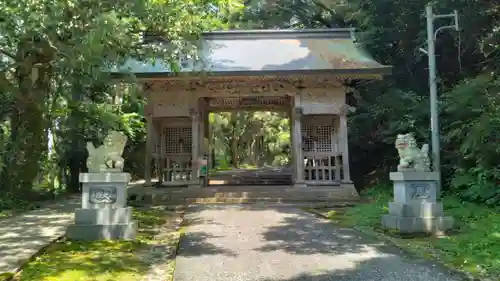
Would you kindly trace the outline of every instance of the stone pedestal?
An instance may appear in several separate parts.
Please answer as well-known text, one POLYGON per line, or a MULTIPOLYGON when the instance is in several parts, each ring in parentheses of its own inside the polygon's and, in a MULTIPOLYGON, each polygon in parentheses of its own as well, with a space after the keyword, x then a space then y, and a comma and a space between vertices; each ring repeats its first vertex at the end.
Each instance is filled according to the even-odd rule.
POLYGON ((444 216, 442 203, 437 202, 437 181, 440 174, 433 172, 415 172, 396 172, 390 173, 390 178, 394 184, 394 202, 389 202, 389 214, 382 217, 382 225, 387 228, 399 230, 402 233, 436 233, 445 231, 451 229, 453 225, 453 218, 444 216))
POLYGON ((137 230, 137 222, 132 220, 132 208, 126 206, 127 200, 127 187, 130 180, 130 173, 114 172, 112 173, 81 173, 79 179, 83 185, 82 204, 82 208, 75 210, 75 224, 69 226, 67 232, 67 238, 77 240, 130 240, 135 238, 137 230))

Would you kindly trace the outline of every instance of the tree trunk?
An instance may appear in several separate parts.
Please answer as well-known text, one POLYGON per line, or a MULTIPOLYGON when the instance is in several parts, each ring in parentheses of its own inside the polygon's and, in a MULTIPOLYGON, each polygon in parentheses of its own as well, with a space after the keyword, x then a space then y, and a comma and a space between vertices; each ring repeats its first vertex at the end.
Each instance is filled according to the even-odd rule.
POLYGON ((11 116, 11 125, 12 129, 11 133, 9 150, 6 154, 5 164, 3 174, 3 183, 7 190, 11 192, 14 196, 24 196, 31 192, 33 183, 37 176, 40 170, 40 161, 47 148, 46 144, 45 127, 46 124, 43 113, 45 96, 49 89, 49 75, 50 71, 47 69, 40 69, 37 77, 33 77, 32 69, 20 68, 16 72, 19 85, 19 91, 16 97, 15 104, 11 116))
POLYGON ((231 143, 231 156, 233 164, 235 168, 239 168, 240 165, 238 157, 238 139, 234 134, 231 143))

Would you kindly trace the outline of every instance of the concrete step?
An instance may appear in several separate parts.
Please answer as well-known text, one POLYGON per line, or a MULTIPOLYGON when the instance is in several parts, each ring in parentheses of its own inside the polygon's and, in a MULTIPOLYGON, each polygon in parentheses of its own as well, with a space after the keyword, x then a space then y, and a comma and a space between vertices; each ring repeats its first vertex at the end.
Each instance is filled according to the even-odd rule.
POLYGON ((190 204, 203 203, 245 203, 268 202, 278 203, 291 202, 310 202, 349 201, 356 202, 359 198, 353 197, 347 194, 342 190, 337 190, 335 191, 330 190, 326 191, 316 191, 312 192, 296 191, 283 192, 283 191, 254 192, 250 191, 244 192, 203 192, 182 194, 178 193, 170 194, 157 194, 151 197, 151 201, 155 204, 161 205, 166 204, 173 204, 174 201, 177 204, 187 203, 190 204))
MULTIPOLYGON (((266 203, 273 203, 277 204, 284 203, 284 204, 289 203, 314 202, 331 202, 331 199, 323 198, 315 198, 314 200, 310 200, 295 198, 278 198, 261 197, 257 198, 191 198, 184 200, 188 204, 243 204, 266 203)), ((334 202, 350 202, 348 201, 342 201, 337 198, 334 202)))
POLYGON ((218 185, 222 184, 227 185, 291 185, 293 182, 291 177, 285 177, 281 178, 273 177, 257 177, 259 178, 249 177, 220 178, 219 177, 215 178, 209 178, 209 185, 218 185))
POLYGON ((228 185, 284 185, 291 184, 293 183, 292 179, 229 179, 227 180, 210 180, 209 183, 211 185, 218 185, 221 183, 228 185))
POLYGON ((209 176, 209 181, 216 182, 233 185, 275 185, 292 184, 292 169, 283 167, 279 168, 269 168, 247 169, 236 169, 229 171, 220 171, 213 173, 209 176))
POLYGON ((300 204, 306 203, 311 204, 324 203, 341 205, 345 205, 354 204, 358 202, 357 200, 351 200, 350 198, 346 198, 346 200, 342 200, 337 197, 334 201, 330 198, 318 198, 306 200, 307 199, 289 198, 222 198, 195 198, 181 199, 159 200, 153 200, 153 205, 170 205, 193 204, 251 204, 262 203, 285 204, 300 204))
POLYGON ((228 185, 212 186, 200 188, 177 187, 163 188, 147 188, 135 191, 140 201, 144 199, 144 201, 160 205, 170 204, 219 203, 247 203, 270 202, 278 203, 291 202, 327 202, 350 201, 354 202, 360 199, 353 191, 353 184, 343 184, 339 183, 334 185, 299 187, 294 187, 291 185, 279 185, 275 186, 265 185, 228 185))
POLYGON ((342 186, 341 184, 333 185, 329 185, 321 186, 321 185, 304 188, 296 188, 290 184, 284 185, 217 185, 213 185, 206 187, 200 188, 174 187, 159 188, 155 189, 157 193, 184 193, 182 194, 197 192, 201 193, 210 192, 289 192, 293 191, 302 192, 313 192, 320 191, 318 192, 330 191, 343 190, 342 186))
POLYGON ((306 198, 329 197, 345 196, 345 190, 340 190, 310 191, 308 192, 299 190, 277 191, 216 191, 205 190, 201 191, 187 191, 183 193, 169 193, 155 194, 160 196, 172 198, 203 198, 216 197, 220 198, 224 197, 229 198, 254 198, 271 197, 286 198, 293 197, 306 198))

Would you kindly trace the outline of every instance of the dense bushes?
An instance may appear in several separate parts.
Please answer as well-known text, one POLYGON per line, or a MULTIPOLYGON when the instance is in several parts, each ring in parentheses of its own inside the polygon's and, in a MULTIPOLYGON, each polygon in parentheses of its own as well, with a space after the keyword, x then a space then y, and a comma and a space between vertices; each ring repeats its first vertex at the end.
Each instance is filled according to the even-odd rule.
POLYGON ((446 146, 444 154, 447 160, 447 166, 449 170, 451 191, 456 193, 468 200, 484 202, 490 205, 500 205, 500 86, 500 79, 489 75, 482 75, 462 83, 446 94, 444 101, 444 127, 446 146))

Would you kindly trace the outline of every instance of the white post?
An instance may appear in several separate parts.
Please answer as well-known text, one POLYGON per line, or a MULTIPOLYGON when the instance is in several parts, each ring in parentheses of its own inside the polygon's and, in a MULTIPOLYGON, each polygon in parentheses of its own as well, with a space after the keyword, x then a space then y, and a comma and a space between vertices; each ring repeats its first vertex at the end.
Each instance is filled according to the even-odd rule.
POLYGON ((196 186, 194 187, 199 187, 199 169, 198 165, 199 151, 199 138, 200 134, 199 125, 199 111, 196 105, 196 108, 192 108, 190 113, 192 122, 192 157, 191 164, 192 173, 191 184, 196 186))
POLYGON ((342 156, 343 176, 342 182, 343 181, 344 182, 351 183, 350 170, 349 160, 348 141, 348 132, 347 119, 346 112, 342 112, 339 117, 340 140, 340 144, 342 156))
POLYGON ((164 180, 165 153, 164 152, 165 148, 164 137, 165 137, 162 133, 162 123, 152 123, 153 132, 154 146, 155 159, 155 164, 157 173, 158 181, 159 184, 162 184, 164 180))
POLYGON ((154 133, 153 135, 154 128, 152 120, 153 114, 153 103, 151 94, 150 90, 145 92, 146 99, 146 103, 144 107, 144 113, 146 121, 146 134, 144 168, 144 174, 145 186, 150 186, 151 184, 152 172, 152 168, 151 164, 152 160, 153 146, 155 142, 153 138, 154 138, 154 133))
POLYGON ((290 129, 290 149, 292 165, 292 180, 294 183, 297 177, 297 166, 296 162, 298 161, 294 146, 295 146, 294 131, 294 116, 293 112, 294 110, 293 97, 290 97, 290 99, 288 111, 288 118, 290 129))
POLYGON ((294 109, 292 112, 293 118, 293 150, 294 156, 293 158, 295 170, 294 187, 305 187, 304 176, 304 160, 302 148, 302 139, 301 128, 302 110, 301 103, 299 95, 295 95, 294 109))
POLYGON ((438 107, 436 63, 435 56, 435 41, 439 31, 452 28, 459 32, 458 19, 458 12, 455 10, 452 14, 435 15, 433 12, 432 5, 428 4, 426 7, 427 33, 427 51, 420 49, 428 55, 429 79, 430 100, 431 132, 431 146, 432 150, 433 170, 439 174, 437 184, 438 194, 440 193, 442 181, 441 178, 440 149, 440 140, 439 117, 438 107), (443 26, 435 30, 434 27, 434 20, 438 18, 454 18, 454 25, 443 26))
MULTIPOLYGON (((427 5, 426 9, 427 27, 427 45, 429 72, 430 105, 431 131, 431 142, 433 165, 434 171, 440 173, 440 140, 438 107, 437 94, 436 72, 434 30, 434 16, 431 4, 427 5)), ((441 180, 439 176, 438 185, 438 191, 441 187, 441 180)))
POLYGON ((151 113, 147 113, 146 116, 146 123, 147 121, 146 127, 147 131, 145 147, 145 158, 144 173, 145 185, 149 186, 151 185, 152 171, 152 165, 151 167, 152 159, 153 147, 154 143, 153 136, 154 138, 153 131, 154 130, 151 113))

